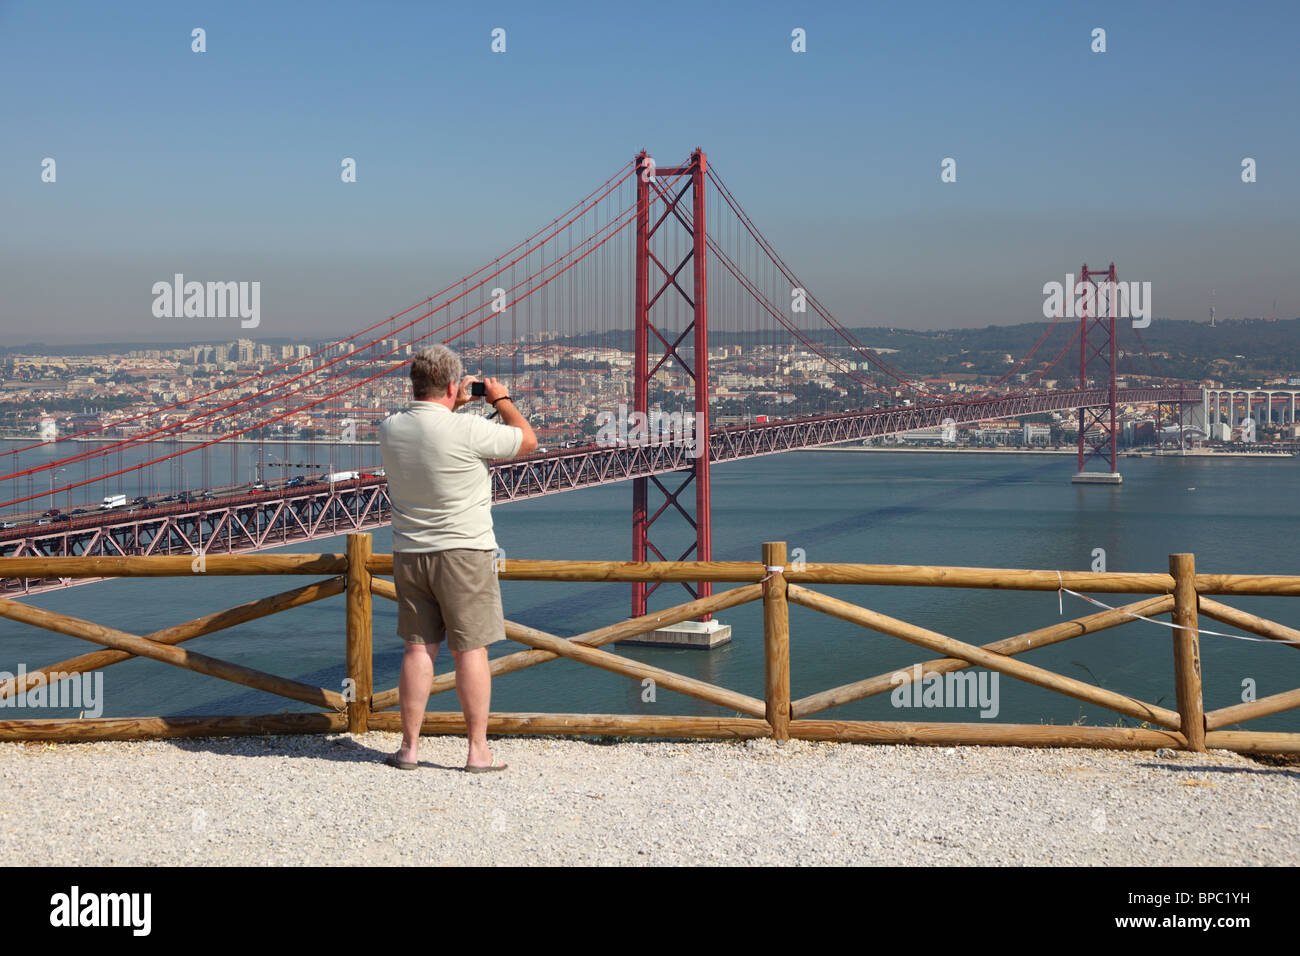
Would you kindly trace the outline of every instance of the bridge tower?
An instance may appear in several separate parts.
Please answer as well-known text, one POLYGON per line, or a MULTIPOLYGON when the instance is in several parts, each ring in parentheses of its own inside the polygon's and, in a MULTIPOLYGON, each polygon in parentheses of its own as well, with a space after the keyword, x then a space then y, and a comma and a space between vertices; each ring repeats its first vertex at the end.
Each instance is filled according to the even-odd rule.
POLYGON ((1088 389, 1092 378, 1095 387, 1108 389, 1108 401, 1106 405, 1078 408, 1078 448, 1077 471, 1071 482, 1117 484, 1122 482, 1117 460, 1118 423, 1116 374, 1117 368, 1117 271, 1113 261, 1105 271, 1091 270, 1085 263, 1082 267, 1079 281, 1070 293, 1077 297, 1080 325, 1079 388, 1088 389), (1106 470, 1087 470, 1086 465, 1095 459, 1101 460, 1106 470), (1092 436, 1087 431, 1095 426, 1092 436))
MULTIPOLYGON (((656 476, 636 478, 633 483, 633 561, 646 561, 648 551, 659 561, 669 560, 650 539, 650 529, 660 519, 675 512, 694 529, 694 542, 674 560, 711 560, 708 338, 705 200, 706 155, 697 147, 685 166, 656 168, 643 149, 634 159, 637 172, 637 212, 635 242, 635 355, 633 411, 649 418, 649 383, 672 359, 694 385, 696 456, 689 467, 671 475, 679 480, 672 490, 656 476), (680 333, 667 331, 655 322, 667 319, 668 303, 678 296, 686 303, 691 319, 680 333), (659 258, 674 246, 666 241, 668 230, 680 230, 685 235, 685 254, 679 263, 659 258), (664 208, 652 224, 649 213, 653 194, 664 202, 664 208), (693 515, 683 494, 694 485, 693 515), (650 512, 651 485, 662 502, 650 512), (652 249, 652 239, 665 233, 658 246, 659 256, 652 249), (652 336, 662 346, 651 355, 652 336), (693 348, 684 345, 693 336, 693 348)), ((632 617, 647 613, 647 598, 659 585, 633 584, 632 617)), ((698 589, 685 585, 692 594, 701 598, 711 594, 711 582, 699 582, 698 589)))

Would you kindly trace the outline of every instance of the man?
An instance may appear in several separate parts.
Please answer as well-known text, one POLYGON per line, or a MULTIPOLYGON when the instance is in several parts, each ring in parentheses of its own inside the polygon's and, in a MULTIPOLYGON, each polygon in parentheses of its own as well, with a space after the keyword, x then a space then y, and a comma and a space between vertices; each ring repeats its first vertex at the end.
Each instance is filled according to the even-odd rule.
POLYGON ((394 576, 398 599, 398 633, 406 643, 399 684, 403 737, 400 750, 386 761, 399 769, 415 769, 418 763, 419 736, 440 643, 446 635, 455 666, 456 686, 467 728, 469 773, 506 769, 493 761, 486 734, 490 700, 490 673, 486 645, 504 638, 503 610, 494 564, 496 546, 491 515, 491 483, 487 460, 510 458, 536 450, 536 436, 509 396, 504 383, 486 378, 484 401, 494 406, 501 423, 475 415, 459 415, 454 412, 475 399, 469 392, 473 378, 464 375, 460 359, 449 348, 439 345, 424 349, 412 359, 410 371, 414 400, 407 408, 386 418, 380 427, 380 448, 392 505, 394 576))

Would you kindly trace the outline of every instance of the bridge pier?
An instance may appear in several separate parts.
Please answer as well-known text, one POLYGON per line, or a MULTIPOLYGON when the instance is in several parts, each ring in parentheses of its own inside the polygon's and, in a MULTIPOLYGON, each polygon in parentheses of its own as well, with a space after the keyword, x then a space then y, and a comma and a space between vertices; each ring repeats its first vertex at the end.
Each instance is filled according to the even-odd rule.
POLYGON ((681 647, 703 649, 711 649, 730 642, 732 637, 732 627, 713 619, 705 621, 688 621, 641 634, 635 639, 625 639, 618 643, 625 645, 681 647))
POLYGON ((1122 475, 1116 472, 1084 471, 1076 473, 1071 479, 1071 483, 1086 484, 1122 484, 1122 475))
POLYGON ((1081 269, 1079 282, 1070 295, 1078 295, 1080 285, 1085 293, 1080 310, 1080 337, 1079 388, 1087 390, 1089 362, 1103 367, 1109 402, 1099 410, 1082 407, 1078 409, 1078 438, 1077 471, 1070 481, 1080 484, 1121 484, 1122 479, 1118 471, 1117 359, 1116 308, 1117 269, 1113 261, 1105 271, 1090 270, 1085 262, 1081 269), (1099 458, 1110 470, 1092 472, 1086 470, 1087 462, 1099 458), (1096 428, 1095 437, 1089 438, 1089 428, 1096 428), (1089 303, 1093 306, 1093 315, 1089 315, 1089 303))

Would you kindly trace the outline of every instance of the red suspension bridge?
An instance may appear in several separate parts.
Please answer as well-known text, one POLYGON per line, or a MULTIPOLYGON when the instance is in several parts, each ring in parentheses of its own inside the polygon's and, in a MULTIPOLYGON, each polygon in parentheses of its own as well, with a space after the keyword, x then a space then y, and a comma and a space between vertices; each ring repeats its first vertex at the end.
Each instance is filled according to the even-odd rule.
MULTIPOLYGON (((660 412, 694 416, 699 444, 652 437, 634 425, 629 439, 561 448, 493 466, 494 498, 501 503, 627 480, 632 482, 632 560, 712 560, 710 464, 928 428, 1052 412, 1074 412, 1078 422, 1078 473, 1083 479, 1117 480, 1116 408, 1124 403, 1201 404, 1201 390, 1188 386, 1117 388, 1118 328, 1111 301, 1117 270, 1081 270, 1079 322, 1059 352, 1039 354, 1061 317, 997 380, 977 394, 948 395, 900 371, 860 340, 816 298, 754 224, 699 149, 681 164, 658 168, 645 151, 556 219, 480 269, 401 312, 312 351, 247 374, 55 439, 14 446, 0 478, 0 556, 194 554, 257 550, 387 524, 391 509, 374 448, 361 441, 378 418, 407 401, 408 354, 436 341, 457 347, 468 364, 517 383, 538 368, 589 397, 561 409, 547 388, 512 387, 533 415, 584 416, 622 406, 652 422, 660 412), (709 416, 723 401, 789 401, 793 384, 815 380, 843 406, 839 410, 752 417, 746 423, 714 426, 709 416), (307 424, 336 437, 306 454, 330 458, 323 475, 288 477, 304 447, 291 435, 307 424), (685 520, 692 541, 681 554, 661 551, 650 532, 671 516, 685 520), (1058 388, 1052 372, 1077 342, 1080 352, 1077 388, 1058 388), (711 354, 724 373, 710 375, 711 354), (216 478, 229 465, 229 482, 216 478)), ((70 585, 71 581, 6 580, 10 595, 70 585)), ((646 584, 634 589, 632 614, 646 613, 646 584)))

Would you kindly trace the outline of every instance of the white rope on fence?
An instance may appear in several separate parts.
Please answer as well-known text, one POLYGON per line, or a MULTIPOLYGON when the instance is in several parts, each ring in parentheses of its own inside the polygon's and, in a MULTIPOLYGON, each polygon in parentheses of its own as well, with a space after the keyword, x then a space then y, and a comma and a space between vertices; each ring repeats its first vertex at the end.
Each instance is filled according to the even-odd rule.
POLYGON ((1103 609, 1120 612, 1133 619, 1140 620, 1178 630, 1193 631, 1199 635, 1209 635, 1253 642, 1300 645, 1300 640, 1288 640, 1227 633, 1201 628, 1192 628, 1133 613, 1124 609, 1111 606, 1099 600, 1064 587, 1061 573, 1058 569, 1058 602, 1059 612, 1063 617, 1063 594, 1067 593, 1103 609))

